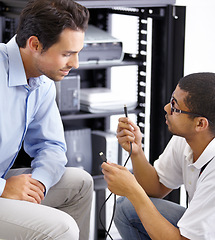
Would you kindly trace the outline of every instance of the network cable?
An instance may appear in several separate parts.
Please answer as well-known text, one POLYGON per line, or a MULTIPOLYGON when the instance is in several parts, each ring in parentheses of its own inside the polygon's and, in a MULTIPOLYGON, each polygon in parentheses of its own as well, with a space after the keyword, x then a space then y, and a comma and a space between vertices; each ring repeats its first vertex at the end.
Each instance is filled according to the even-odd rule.
MULTIPOLYGON (((107 236, 109 236, 111 240, 113 240, 113 239, 109 232, 110 232, 110 231, 114 218, 116 206, 116 194, 114 194, 114 200, 113 211, 110 223, 108 229, 106 229, 106 228, 102 222, 101 216, 101 212, 106 203, 110 198, 113 194, 114 193, 110 193, 108 197, 105 200, 100 209, 99 214, 99 220, 104 230, 106 235, 105 238, 106 240, 107 236)), ((123 166, 125 167, 127 163, 131 156, 132 152, 132 144, 130 141, 130 151, 128 156, 123 166)), ((104 154, 101 151, 100 155, 103 161, 106 162, 107 162, 107 160, 104 154)), ((128 114, 126 105, 124 105, 124 112, 126 117, 128 117, 128 114)))

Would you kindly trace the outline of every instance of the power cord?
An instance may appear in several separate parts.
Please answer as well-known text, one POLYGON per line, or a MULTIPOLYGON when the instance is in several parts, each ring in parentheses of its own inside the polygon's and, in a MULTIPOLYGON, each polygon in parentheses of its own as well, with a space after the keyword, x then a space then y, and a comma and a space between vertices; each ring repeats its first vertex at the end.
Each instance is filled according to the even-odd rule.
MULTIPOLYGON (((107 236, 109 236, 111 240, 113 240, 113 239, 109 232, 110 232, 110 231, 114 218, 116 206, 116 194, 110 193, 108 197, 105 200, 100 209, 99 214, 99 219, 100 223, 102 226, 104 230, 106 235, 105 238, 106 240, 107 236), (106 203, 110 198, 113 194, 114 196, 114 200, 113 211, 110 223, 108 229, 106 229, 106 228, 102 222, 101 215, 102 210, 106 203)), ((132 152, 132 144, 130 141, 130 151, 128 156, 123 166, 125 167, 127 163, 131 156, 132 152)), ((103 160, 104 161, 106 162, 107 160, 104 154, 101 151, 100 155, 103 160)), ((128 117, 127 108, 125 104, 124 106, 124 112, 126 117, 128 117)))

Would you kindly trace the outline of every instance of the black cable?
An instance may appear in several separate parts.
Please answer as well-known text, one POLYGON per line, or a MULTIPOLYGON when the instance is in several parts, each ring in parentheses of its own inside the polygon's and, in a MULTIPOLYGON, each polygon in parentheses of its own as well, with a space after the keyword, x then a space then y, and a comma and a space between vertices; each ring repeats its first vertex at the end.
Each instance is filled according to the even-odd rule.
MULTIPOLYGON (((101 207, 99 213, 99 219, 100 223, 102 226, 104 230, 106 235, 105 238, 105 240, 107 236, 109 236, 111 240, 113 240, 112 236, 109 234, 110 228, 112 224, 112 222, 110 225, 107 232, 106 228, 103 223, 101 217, 101 212, 106 203, 109 199, 111 197, 112 193, 110 194, 109 195, 104 202, 101 207)), ((114 213, 113 211, 113 215, 114 217, 114 213)), ((115 205, 115 202, 114 203, 115 205)))
MULTIPOLYGON (((101 207, 99 213, 99 220, 104 230, 106 235, 105 238, 106 240, 107 236, 109 236, 111 240, 113 240, 113 239, 109 232, 110 232, 110 231, 114 218, 116 206, 116 194, 114 194, 114 200, 113 211, 110 223, 107 231, 106 228, 102 222, 101 216, 101 212, 107 201, 109 200, 113 193, 110 193, 109 195, 104 202, 101 207)), ((131 156, 132 152, 132 144, 130 141, 130 151, 128 156, 123 166, 125 167, 128 161, 131 156)), ((125 104, 124 106, 124 112, 126 117, 128 117, 127 108, 125 104)), ((100 155, 104 161, 105 158, 105 162, 106 161, 105 157, 103 153, 100 153, 100 155)))
MULTIPOLYGON (((116 194, 114 194, 114 200, 113 211, 110 223, 107 231, 106 228, 102 222, 101 216, 101 212, 107 201, 109 200, 113 193, 110 193, 108 197, 105 200, 100 209, 99 214, 99 219, 100 223, 102 226, 104 230, 106 235, 105 238, 106 240, 107 236, 109 236, 111 240, 113 240, 113 239, 109 232, 110 232, 110 231, 114 218, 116 206, 116 194)), ((130 143, 130 151, 128 156, 123 166, 125 167, 128 161, 131 156, 132 152, 132 143, 130 143)))
POLYGON ((128 161, 131 156, 132 152, 132 143, 130 141, 130 150, 129 155, 126 160, 123 166, 125 167, 128 161))

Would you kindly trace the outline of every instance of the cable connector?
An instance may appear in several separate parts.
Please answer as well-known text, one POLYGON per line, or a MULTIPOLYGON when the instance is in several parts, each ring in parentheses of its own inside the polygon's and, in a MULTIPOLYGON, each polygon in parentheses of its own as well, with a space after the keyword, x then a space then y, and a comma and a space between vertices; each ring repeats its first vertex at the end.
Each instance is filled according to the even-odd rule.
POLYGON ((100 152, 99 154, 101 158, 103 161, 103 162, 107 162, 106 156, 105 156, 103 152, 100 152))
POLYGON ((127 118, 128 116, 128 114, 127 107, 128 106, 124 105, 124 113, 127 118))

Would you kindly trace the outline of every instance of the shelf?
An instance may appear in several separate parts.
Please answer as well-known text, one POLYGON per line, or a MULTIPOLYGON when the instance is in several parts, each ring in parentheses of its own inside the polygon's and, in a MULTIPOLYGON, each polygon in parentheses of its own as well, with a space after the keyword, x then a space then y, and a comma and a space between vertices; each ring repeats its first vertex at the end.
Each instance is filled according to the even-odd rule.
POLYGON ((98 0, 91 0, 93 1, 87 0, 79 0, 77 2, 87 7, 88 8, 102 8, 122 7, 160 7, 169 5, 169 4, 173 5, 177 2, 174 0, 132 0, 134 1, 128 0, 102 0, 104 1, 98 0))
POLYGON ((133 58, 132 55, 132 54, 125 53, 124 56, 123 60, 120 62, 115 61, 111 61, 104 63, 100 63, 92 62, 81 64, 83 63, 79 62, 79 68, 77 69, 72 69, 72 72, 87 69, 101 69, 118 66, 126 66, 137 65, 141 65, 143 63, 143 59, 141 59, 141 55, 139 56, 134 54, 133 58))
POLYGON ((135 65, 139 65, 140 63, 141 62, 133 61, 121 61, 123 62, 118 62, 117 64, 117 62, 101 63, 95 63, 81 64, 80 62, 79 68, 77 70, 73 69, 72 72, 84 69, 101 69, 110 67, 119 66, 124 66, 135 65))
MULTIPOLYGON (((104 1, 98 0, 79 0, 75 2, 77 2, 86 7, 90 9, 91 8, 108 8, 121 7, 119 8, 128 7, 133 8, 138 7, 142 7, 140 8, 147 7, 161 7, 169 5, 174 5, 176 2, 176 0, 125 0, 102 0, 104 1)), ((13 17, 20 14, 21 10, 25 7, 28 1, 29 0, 1 0, 0 2, 4 3, 7 8, 4 11, 4 15, 9 17, 13 17)))
MULTIPOLYGON (((112 115, 117 115, 124 114, 123 107, 122 105, 122 111, 118 111, 98 113, 91 113, 82 111, 76 112, 78 113, 73 113, 65 115, 61 115, 62 121, 76 120, 79 119, 86 119, 101 118, 108 117, 112 115)), ((129 113, 136 113, 141 112, 141 110, 140 108, 136 108, 136 109, 129 111, 129 113)))
MULTIPOLYGON (((173 5, 176 3, 176 0, 91 0, 79 0, 75 2, 77 2, 89 8, 110 8, 119 6, 128 7, 160 7, 170 5, 170 4, 173 5)), ((8 6, 19 8, 22 8, 27 4, 28 0, 1 0, 1 2, 3 2, 8 6)))

